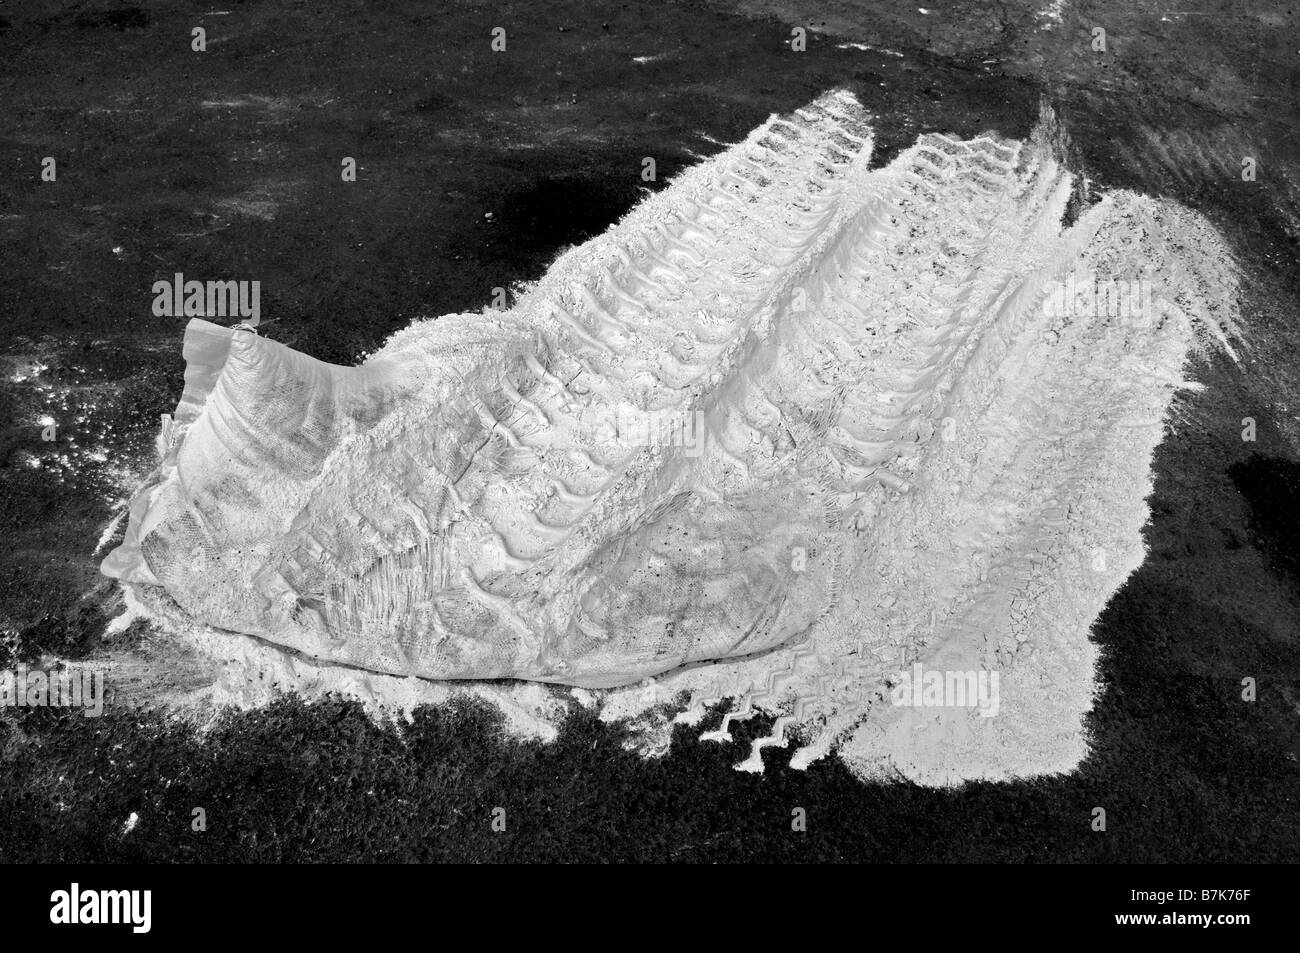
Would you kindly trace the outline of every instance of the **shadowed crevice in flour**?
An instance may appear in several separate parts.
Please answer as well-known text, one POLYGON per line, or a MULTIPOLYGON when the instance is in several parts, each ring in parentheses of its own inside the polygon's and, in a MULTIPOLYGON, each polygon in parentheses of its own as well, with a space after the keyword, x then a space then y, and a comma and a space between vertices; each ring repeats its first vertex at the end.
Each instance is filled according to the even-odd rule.
POLYGON ((689 170, 602 235, 564 253, 510 311, 448 316, 408 327, 357 369, 328 365, 249 332, 193 321, 186 335, 186 393, 160 440, 160 467, 133 500, 125 543, 105 560, 105 572, 142 587, 160 586, 195 622, 255 635, 319 661, 426 679, 521 679, 600 689, 611 718, 691 691, 690 721, 712 697, 742 696, 743 709, 785 712, 743 765, 761 770, 761 748, 800 737, 796 767, 836 750, 860 773, 898 773, 927 783, 1070 770, 1085 753, 1080 720, 1092 703, 1095 651, 1087 632, 1108 598, 1142 559, 1151 454, 1191 354, 1227 344, 1234 330, 1235 272, 1216 234, 1196 215, 1172 203, 1116 191, 1065 217, 1075 183, 1058 158, 1050 116, 1028 142, 926 135, 883 168, 871 169, 871 124, 853 97, 840 91, 757 129, 743 142, 689 170), (922 670, 997 674, 997 714, 958 704, 892 705, 900 673, 922 670), (1100 282, 1135 289, 1124 307, 1081 291, 1100 282))

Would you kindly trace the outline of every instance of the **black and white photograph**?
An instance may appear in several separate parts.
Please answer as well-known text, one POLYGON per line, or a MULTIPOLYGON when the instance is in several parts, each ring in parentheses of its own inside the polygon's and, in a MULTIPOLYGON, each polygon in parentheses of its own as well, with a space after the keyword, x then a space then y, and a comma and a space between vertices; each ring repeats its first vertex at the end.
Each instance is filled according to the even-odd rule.
POLYGON ((1300 862, 1300 183, 1297 10, 1278 0, 920 0, 583 0, 5 0, 0 3, 0 501, 0 862, 46 867, 32 923, 147 935, 167 904, 113 880, 129 867, 144 886, 213 865, 568 864, 895 864, 1108 866, 1108 893, 1085 908, 1113 936, 1160 924, 1249 938, 1252 873, 1175 873, 1181 865, 1270 865, 1300 862), (1169 872, 1124 878, 1128 865, 1164 865, 1169 872))

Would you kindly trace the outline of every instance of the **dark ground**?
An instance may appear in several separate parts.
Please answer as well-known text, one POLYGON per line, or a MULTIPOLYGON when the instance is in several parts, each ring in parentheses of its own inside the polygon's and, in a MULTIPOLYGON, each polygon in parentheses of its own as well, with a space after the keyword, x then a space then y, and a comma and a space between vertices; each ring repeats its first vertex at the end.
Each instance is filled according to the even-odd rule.
POLYGON ((922 131, 1027 133, 1046 98, 1072 133, 1076 164, 1097 183, 1172 196, 1202 211, 1228 235, 1241 261, 1248 357, 1240 369, 1220 359, 1196 369, 1208 391, 1189 401, 1158 453, 1147 559, 1095 626, 1104 655, 1091 758, 1071 777, 941 791, 857 782, 834 760, 794 773, 778 751, 760 778, 730 769, 759 723, 741 724, 732 747, 703 745, 681 730, 669 756, 651 763, 622 750, 620 732, 577 713, 554 746, 506 742, 484 709, 424 710, 400 736, 347 703, 283 704, 226 718, 202 743, 163 713, 112 706, 102 720, 47 709, 0 712, 0 860, 757 860, 1252 861, 1300 860, 1300 497, 1297 279, 1296 14, 1283 3, 1065 3, 1061 25, 1045 31, 1031 3, 933 3, 928 17, 911 5, 837 2, 448 4, 338 0, 216 3, 0 2, 0 277, 3 442, 0 446, 0 662, 99 651, 112 593, 90 555, 115 503, 147 466, 158 418, 179 396, 181 320, 151 316, 152 282, 172 276, 260 279, 266 334, 328 361, 351 363, 415 317, 482 308, 495 287, 538 276, 560 248, 600 232, 639 198, 641 157, 656 157, 661 183, 684 165, 832 86, 849 84, 878 116, 885 157, 922 131), (804 54, 784 46, 795 24, 816 26, 804 54), (358 182, 340 183, 341 157, 357 157, 358 182), (489 30, 507 28, 507 53, 490 53, 489 30), (508 833, 489 830, 494 805, 508 808, 508 833), (39 181, 44 155, 58 158, 57 183, 39 181), (190 51, 190 29, 207 28, 208 52, 190 51), (792 807, 808 810, 807 833, 790 831, 792 807), (1240 181, 1241 157, 1257 158, 1258 180, 1240 181), (1090 50, 1092 27, 1107 29, 1108 52, 1090 50), (1244 676, 1258 679, 1258 701, 1240 700, 1244 676), (43 414, 59 424, 55 443, 40 440, 43 414), (1258 441, 1240 440, 1244 416, 1258 420, 1258 441), (1107 808, 1107 833, 1088 826, 1096 805, 1107 808), (193 807, 207 809, 208 831, 191 832, 193 807), (836 48, 849 40, 905 53, 836 48))

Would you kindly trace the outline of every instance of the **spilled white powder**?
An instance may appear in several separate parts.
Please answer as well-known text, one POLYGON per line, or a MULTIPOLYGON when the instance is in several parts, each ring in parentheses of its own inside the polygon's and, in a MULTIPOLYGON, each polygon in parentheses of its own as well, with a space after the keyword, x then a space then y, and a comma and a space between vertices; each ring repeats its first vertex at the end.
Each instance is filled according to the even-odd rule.
POLYGON ((1055 157, 1050 117, 1028 143, 926 135, 882 169, 870 170, 871 133, 855 100, 840 92, 762 128, 645 202, 603 237, 565 253, 508 316, 453 316, 404 330, 351 377, 272 344, 205 325, 186 338, 192 374, 158 471, 132 505, 131 528, 104 568, 129 583, 128 611, 146 612, 167 641, 203 659, 188 704, 257 706, 285 691, 353 696, 375 710, 404 711, 469 691, 501 706, 514 733, 549 738, 572 701, 631 724, 646 753, 665 751, 678 701, 678 723, 699 724, 707 706, 731 697, 737 708, 709 737, 728 745, 733 722, 760 710, 779 716, 770 734, 736 756, 739 767, 761 771, 763 747, 792 745, 799 769, 835 752, 859 775, 940 784, 1070 771, 1087 752, 1082 720, 1093 701, 1096 652, 1088 630, 1112 594, 1141 562, 1151 457, 1192 355, 1230 345, 1236 278, 1219 239, 1200 217, 1171 203, 1117 191, 1061 225, 1075 182, 1055 157), (912 672, 997 688, 993 700, 898 689, 912 672), (374 409, 379 423, 356 425, 291 402, 329 383, 331 407, 374 409), (698 414, 699 448, 655 425, 698 414), (271 456, 233 470, 226 447, 242 444, 271 456), (305 420, 298 430, 276 434, 280 420, 305 420))
POLYGON ((127 514, 127 510, 123 504, 117 513, 107 523, 95 548, 91 555, 98 555, 113 539, 127 514))
POLYGON ((150 629, 144 646, 127 657, 118 652, 97 663, 106 669, 121 702, 165 707, 204 726, 226 709, 255 710, 291 693, 311 702, 334 696, 356 701, 378 720, 408 719, 420 705, 442 705, 461 695, 487 702, 503 713, 504 727, 515 738, 553 741, 570 707, 563 691, 538 683, 460 683, 396 677, 340 666, 312 663, 256 638, 215 629, 188 618, 156 588, 123 585, 125 609, 109 626, 119 632, 138 619, 147 619, 150 629))

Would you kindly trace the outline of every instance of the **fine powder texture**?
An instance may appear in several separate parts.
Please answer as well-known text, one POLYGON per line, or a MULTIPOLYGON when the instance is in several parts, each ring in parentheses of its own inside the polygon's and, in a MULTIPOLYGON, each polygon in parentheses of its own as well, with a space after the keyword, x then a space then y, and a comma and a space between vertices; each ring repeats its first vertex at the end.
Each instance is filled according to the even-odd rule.
POLYGON ((761 748, 798 738, 797 768, 835 750, 863 775, 900 774, 927 783, 1067 770, 1086 752, 1080 720, 1091 704, 1095 653, 1088 629, 1113 592, 1141 562, 1151 456, 1189 357, 1235 334, 1235 271, 1218 237, 1200 217, 1174 204, 1120 191, 1083 201, 1056 155, 1050 116, 1028 142, 926 135, 882 169, 870 170, 870 123, 851 95, 837 91, 786 118, 772 118, 741 143, 688 171, 598 238, 564 253, 510 310, 448 316, 411 325, 356 369, 328 365, 248 331, 193 320, 185 333, 186 390, 159 438, 160 466, 133 498, 125 541, 104 561, 104 571, 144 590, 157 585, 196 623, 255 636, 319 663, 429 679, 529 679, 599 690, 609 718, 689 694, 688 723, 714 700, 737 695, 742 702, 713 738, 758 708, 783 714, 742 766, 762 770, 761 748), (997 673, 997 714, 962 704, 895 704, 890 692, 916 664, 929 671, 997 673), (1064 227, 1070 197, 1083 209, 1064 227))

